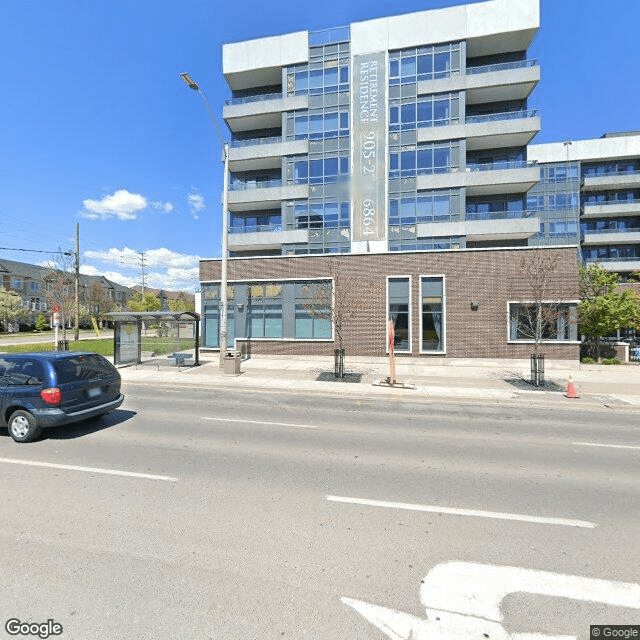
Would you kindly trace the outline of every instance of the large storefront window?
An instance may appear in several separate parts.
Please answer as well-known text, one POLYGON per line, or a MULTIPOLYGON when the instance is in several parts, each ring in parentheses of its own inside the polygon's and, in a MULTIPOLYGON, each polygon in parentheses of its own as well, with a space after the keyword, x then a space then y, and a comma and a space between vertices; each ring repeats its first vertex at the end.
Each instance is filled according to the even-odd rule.
MULTIPOLYGON (((331 340, 333 336, 330 308, 332 297, 331 280, 319 280, 291 281, 234 282, 229 288, 228 329, 227 348, 238 347, 238 341, 257 339, 255 340, 331 340)), ((219 300, 220 288, 219 283, 202 283, 203 312, 203 339, 202 344, 204 348, 219 348, 220 308, 219 300)))
POLYGON ((410 324, 410 277, 388 278, 388 320, 392 320, 394 324, 394 332, 395 336, 394 349, 397 352, 411 352, 410 324))
POLYGON ((444 352, 444 317, 443 294, 443 277, 423 277, 421 280, 421 312, 422 316, 421 327, 421 352, 444 352))
POLYGON ((575 304, 561 303, 509 303, 509 339, 513 341, 533 342, 538 341, 577 341, 577 309, 575 304))

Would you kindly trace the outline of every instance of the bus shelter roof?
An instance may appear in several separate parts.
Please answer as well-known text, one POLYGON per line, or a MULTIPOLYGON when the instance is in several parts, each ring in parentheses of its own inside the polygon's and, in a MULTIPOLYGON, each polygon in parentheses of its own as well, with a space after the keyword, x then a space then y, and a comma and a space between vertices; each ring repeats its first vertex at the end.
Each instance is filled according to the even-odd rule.
POLYGON ((200 316, 198 313, 189 311, 178 312, 164 311, 138 312, 127 311, 123 312, 110 312, 103 314, 103 317, 115 321, 119 320, 124 321, 149 320, 162 321, 200 321, 200 316))

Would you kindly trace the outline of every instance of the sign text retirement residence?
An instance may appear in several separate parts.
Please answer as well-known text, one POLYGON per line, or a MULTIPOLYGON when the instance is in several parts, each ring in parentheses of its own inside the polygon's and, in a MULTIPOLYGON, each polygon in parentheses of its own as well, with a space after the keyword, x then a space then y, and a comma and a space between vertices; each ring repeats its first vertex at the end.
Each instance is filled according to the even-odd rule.
POLYGON ((353 241, 367 241, 383 240, 385 236, 385 132, 386 128, 385 71, 385 53, 370 54, 354 56, 354 88, 352 96, 353 126, 353 146, 354 168, 352 179, 353 211, 353 241))

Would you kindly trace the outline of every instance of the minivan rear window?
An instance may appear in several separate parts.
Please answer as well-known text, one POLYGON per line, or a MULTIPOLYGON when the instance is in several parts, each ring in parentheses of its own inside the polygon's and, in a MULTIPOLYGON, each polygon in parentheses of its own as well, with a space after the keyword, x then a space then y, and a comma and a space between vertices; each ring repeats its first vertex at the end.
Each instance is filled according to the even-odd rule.
POLYGON ((80 380, 89 380, 113 375, 115 370, 113 366, 104 358, 96 354, 84 354, 53 361, 53 366, 56 372, 58 384, 63 384, 80 380))
POLYGON ((2 380, 2 384, 11 385, 26 385, 24 384, 39 385, 44 383, 44 371, 40 362, 36 360, 20 357, 6 357, 0 359, 0 377, 2 380))

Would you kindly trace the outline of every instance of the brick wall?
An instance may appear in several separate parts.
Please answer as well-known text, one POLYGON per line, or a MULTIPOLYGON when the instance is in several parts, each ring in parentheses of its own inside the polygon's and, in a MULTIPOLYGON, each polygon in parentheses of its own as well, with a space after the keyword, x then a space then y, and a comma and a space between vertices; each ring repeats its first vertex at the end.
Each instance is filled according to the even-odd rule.
MULTIPOLYGON (((552 257, 557 260, 549 285, 550 299, 578 300, 578 268, 576 248, 547 248, 522 250, 504 249, 448 252, 368 254, 360 255, 314 256, 232 259, 228 260, 228 281, 331 277, 331 263, 352 274, 366 303, 345 332, 345 349, 349 355, 386 356, 386 276, 411 276, 411 294, 412 356, 430 357, 420 354, 420 276, 445 276, 445 298, 446 356, 454 358, 528 358, 532 350, 530 344, 508 344, 508 301, 532 300, 531 284, 523 274, 519 261, 533 258, 534 254, 552 257), (471 300, 479 302, 477 311, 471 310, 471 300)), ((332 355, 333 345, 321 342, 276 341, 252 341, 248 346, 250 353, 270 355, 332 355)), ((552 359, 578 359, 579 345, 545 344, 539 349, 552 359)), ((200 262, 200 281, 220 281, 220 260, 205 260, 200 262)))

